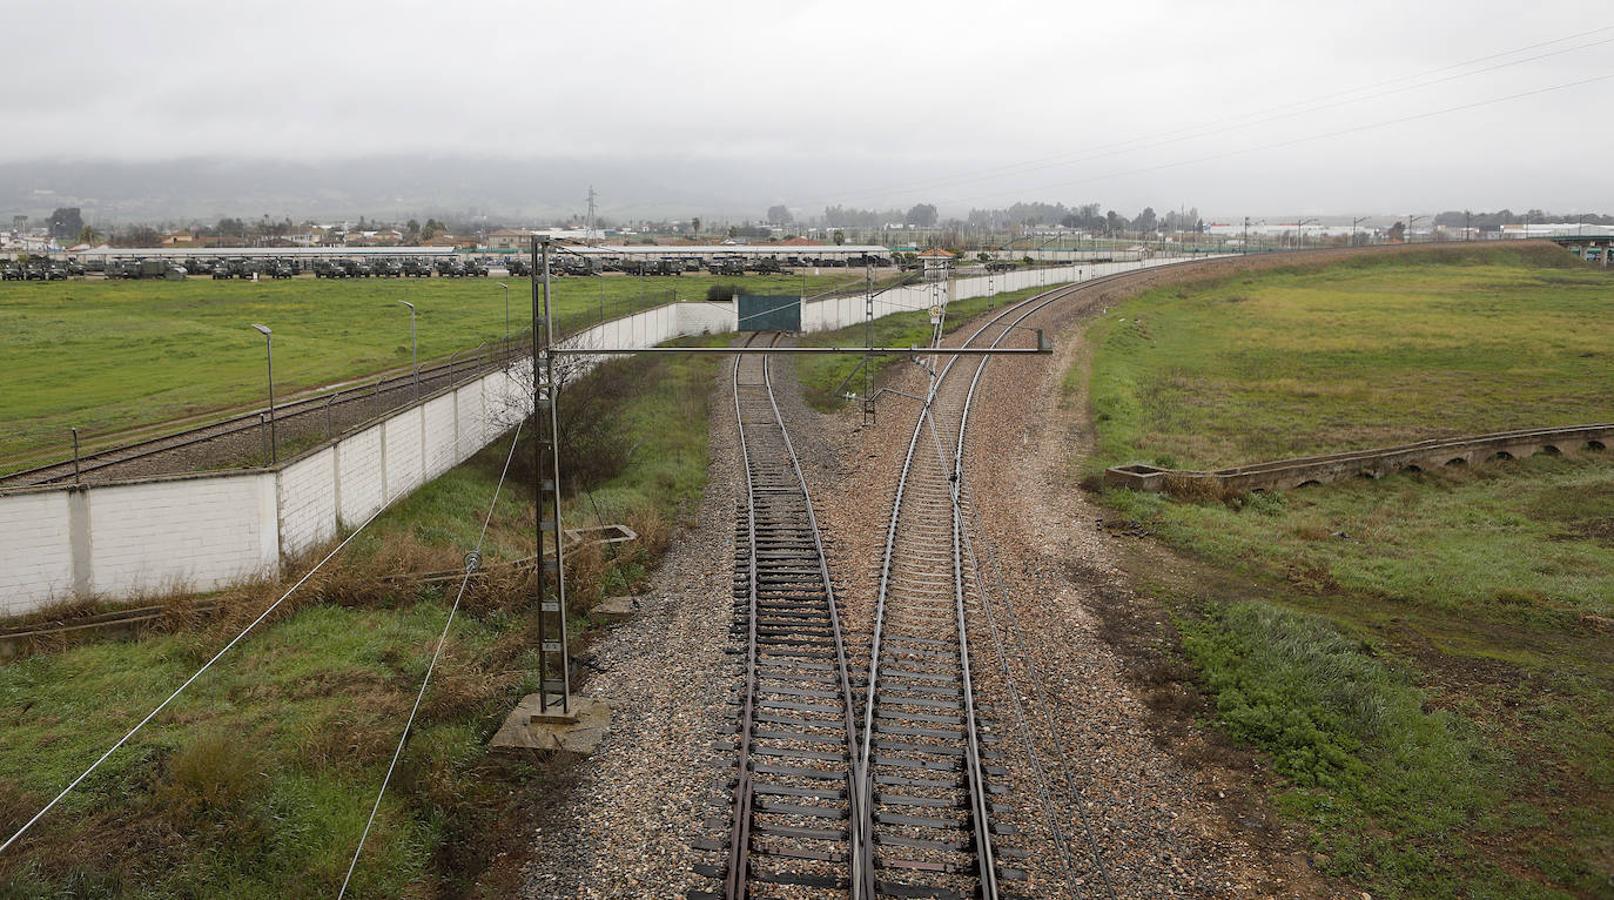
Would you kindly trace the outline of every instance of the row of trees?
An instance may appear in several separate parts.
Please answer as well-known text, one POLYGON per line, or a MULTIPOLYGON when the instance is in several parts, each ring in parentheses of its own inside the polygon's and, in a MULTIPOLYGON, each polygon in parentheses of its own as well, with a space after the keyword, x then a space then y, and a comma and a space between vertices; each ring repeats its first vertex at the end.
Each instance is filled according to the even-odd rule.
MULTIPOLYGON (((941 220, 934 204, 917 204, 905 211, 894 209, 880 210, 838 206, 826 206, 820 223, 827 227, 878 229, 894 222, 924 228, 939 227, 958 232, 1000 232, 1055 225, 1094 232, 1190 232, 1203 230, 1203 222, 1196 208, 1168 211, 1162 216, 1149 206, 1131 218, 1112 210, 1105 210, 1097 202, 1068 207, 1062 203, 1022 202, 1004 208, 972 209, 963 220, 955 219, 941 220)), ((794 221, 786 207, 779 205, 769 208, 769 224, 784 225, 794 221)))
POLYGON ((1594 225, 1614 225, 1614 216, 1599 214, 1562 214, 1533 209, 1521 214, 1506 209, 1493 212, 1447 211, 1437 214, 1433 222, 1437 225, 1454 228, 1472 227, 1490 231, 1499 230, 1502 224, 1514 224, 1583 223, 1594 225))

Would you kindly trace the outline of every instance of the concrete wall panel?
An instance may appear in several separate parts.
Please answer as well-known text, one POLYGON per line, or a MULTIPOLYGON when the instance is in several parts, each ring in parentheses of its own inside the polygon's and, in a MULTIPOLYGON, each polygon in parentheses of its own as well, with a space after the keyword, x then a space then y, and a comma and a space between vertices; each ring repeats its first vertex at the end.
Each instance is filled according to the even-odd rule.
POLYGON ((88 590, 97 595, 120 598, 176 589, 210 590, 272 571, 279 562, 274 472, 99 487, 89 490, 90 550, 94 570, 88 590))
POLYGON ((383 505, 385 499, 382 481, 381 437, 384 426, 377 425, 343 439, 336 446, 340 520, 344 527, 354 527, 365 520, 383 505))
POLYGON ((277 482, 280 549, 283 554, 296 555, 333 537, 337 533, 336 449, 328 448, 285 467, 279 472, 277 482))
POLYGON ((417 407, 390 418, 384 422, 385 494, 387 502, 408 493, 423 483, 422 424, 421 409, 417 407))
POLYGON ((70 525, 69 492, 65 491, 0 497, 0 615, 20 614, 32 610, 54 598, 66 598, 72 594, 73 560, 70 525))
POLYGON ((448 394, 427 402, 422 409, 424 433, 423 447, 425 455, 424 464, 425 480, 432 480, 457 464, 457 418, 454 408, 456 398, 454 394, 448 394))

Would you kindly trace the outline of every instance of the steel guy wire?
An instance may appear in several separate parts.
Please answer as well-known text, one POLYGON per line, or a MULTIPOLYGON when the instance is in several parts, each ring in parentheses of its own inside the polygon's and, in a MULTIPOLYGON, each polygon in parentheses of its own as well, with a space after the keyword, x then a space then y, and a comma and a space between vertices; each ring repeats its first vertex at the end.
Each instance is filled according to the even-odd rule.
MULTIPOLYGON (((443 652, 448 635, 464 596, 472 574, 479 566, 482 548, 515 452, 523 423, 518 423, 511 439, 511 445, 474 548, 465 568, 465 572, 410 711, 408 718, 377 794, 339 892, 339 900, 345 895, 391 779, 397 766, 434 672, 443 652)), ((535 566, 536 577, 543 577, 541 559, 535 566)))
POLYGON ((395 502, 400 494, 385 503, 272 603, 213 656, 55 796, 0 846, 0 853, 12 846, 34 825, 75 788, 162 711, 185 690, 278 608, 328 562, 338 554, 395 502))

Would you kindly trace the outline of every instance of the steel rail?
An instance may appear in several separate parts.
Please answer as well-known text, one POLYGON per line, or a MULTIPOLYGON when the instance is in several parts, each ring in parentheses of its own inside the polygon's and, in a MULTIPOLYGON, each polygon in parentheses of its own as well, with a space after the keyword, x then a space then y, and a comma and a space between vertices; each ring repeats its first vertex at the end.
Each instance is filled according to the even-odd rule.
MULTIPOLYGON (((847 783, 846 787, 849 806, 849 824, 860 822, 860 798, 855 786, 860 782, 856 726, 850 681, 849 660, 832 579, 829 572, 821 535, 811 497, 799 460, 778 406, 771 379, 771 360, 763 355, 764 375, 769 400, 780 428, 780 433, 803 496, 807 518, 818 560, 821 579, 827 595, 840 686, 844 699, 844 722, 848 758, 847 783)), ((851 874, 859 871, 867 848, 853 831, 849 836, 851 874)), ((861 895, 856 882, 849 876, 853 900, 860 900, 861 895)))
MULTIPOLYGON (((0 475, 0 489, 11 487, 42 486, 63 482, 84 474, 256 430, 262 427, 262 417, 268 410, 262 408, 179 431, 108 448, 78 457, 80 466, 75 472, 73 459, 61 460, 0 475)), ((364 386, 292 400, 275 408, 276 419, 281 422, 307 415, 325 413, 330 402, 346 403, 357 402, 414 385, 414 377, 411 373, 381 379, 364 386)), ((422 383, 448 378, 456 385, 462 373, 492 370, 508 358, 492 362, 477 360, 452 361, 421 369, 422 383)))
MULTIPOLYGON (((756 523, 756 492, 752 474, 750 448, 746 438, 740 387, 741 356, 737 356, 733 369, 733 389, 742 469, 745 473, 748 544, 747 561, 747 628, 744 683, 740 709, 737 781, 733 793, 732 817, 733 831, 730 840, 728 870, 724 890, 725 897, 732 900, 746 897, 751 839, 751 811, 753 802, 752 765, 750 758, 755 713, 758 583, 756 523)), ((748 348, 757 335, 751 334, 745 344, 748 348)))
POLYGON ((741 462, 745 470, 745 509, 737 521, 734 602, 737 634, 743 630, 743 683, 737 692, 735 757, 723 841, 697 840, 696 849, 723 853, 722 868, 697 864, 699 874, 722 880, 721 893, 690 891, 690 897, 752 897, 761 885, 838 892, 848 886, 860 862, 860 847, 848 828, 857 821, 856 727, 846 640, 815 512, 802 468, 774 391, 770 362, 766 355, 744 353, 758 338, 753 334, 736 355, 732 377, 741 462), (742 380, 743 367, 760 365, 761 380, 742 380), (813 822, 845 822, 839 830, 813 822))
MULTIPOLYGON (((868 845, 862 857, 864 867, 858 874, 859 883, 871 897, 878 888, 875 879, 873 745, 876 706, 880 689, 882 655, 887 638, 886 624, 899 526, 919 441, 928 420, 934 428, 934 407, 944 381, 961 355, 952 348, 936 348, 936 357, 947 356, 945 367, 936 372, 913 430, 898 481, 887 530, 875 610, 875 628, 871 647, 859 764, 861 782, 859 792, 863 818, 857 833, 868 845)), ((998 897, 996 868, 989 817, 991 806, 986 790, 973 697, 973 679, 969 668, 962 553, 965 523, 960 516, 957 450, 950 480, 954 617, 958 640, 963 728, 965 737, 964 758, 979 896, 998 897)), ((965 347, 1018 311, 1022 313, 995 338, 994 346, 1029 316, 1080 289, 1137 274, 1125 272, 1051 289, 1004 309, 974 331, 964 342, 965 347)), ((966 396, 966 407, 973 399, 973 389, 966 396)))

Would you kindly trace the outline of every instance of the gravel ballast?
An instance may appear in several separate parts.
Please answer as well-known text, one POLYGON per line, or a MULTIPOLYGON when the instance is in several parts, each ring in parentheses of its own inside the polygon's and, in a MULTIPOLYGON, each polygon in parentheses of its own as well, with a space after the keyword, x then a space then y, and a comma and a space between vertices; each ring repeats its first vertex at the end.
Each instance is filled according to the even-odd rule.
MULTIPOLYGON (((1246 263, 1240 259, 1155 271, 1082 289, 1024 323, 1045 329, 1059 348, 1053 357, 998 358, 989 363, 971 420, 965 480, 978 597, 968 611, 977 694, 1007 766, 1004 822, 1019 829, 1004 845, 1024 852, 1028 881, 1005 889, 1026 896, 1320 896, 1328 893, 1292 840, 1261 817, 1222 801, 1242 776, 1198 765, 1172 745, 1184 731, 1163 734, 1129 681, 1128 659, 1105 641, 1097 611, 1132 595, 1116 562, 1118 540, 1096 524, 1100 514, 1081 496, 1072 473, 1086 442, 1086 412, 1061 397, 1061 375, 1077 360, 1080 321, 1125 295, 1207 272, 1232 273, 1246 263)), ((582 692, 617 703, 610 733, 594 756, 575 764, 573 786, 537 831, 525 876, 529 897, 671 897, 712 883, 694 874, 690 839, 723 796, 713 742, 732 711, 725 703, 736 681, 735 658, 725 654, 730 618, 734 509, 741 485, 728 366, 714 387, 709 483, 695 527, 680 534, 632 619, 593 646, 603 672, 590 678, 582 692)), ((918 404, 893 393, 881 398, 878 423, 865 427, 856 408, 824 416, 804 407, 787 362, 775 368, 776 391, 819 517, 853 660, 854 692, 865 666, 886 521, 918 404)), ((886 385, 911 394, 924 392, 925 374, 917 365, 888 369, 886 385)), ((1248 261, 1258 267, 1307 261, 1297 256, 1248 261)), ((960 366, 954 374, 964 387, 974 366, 960 366)), ((949 336, 958 343, 974 330, 972 324, 949 336)))

